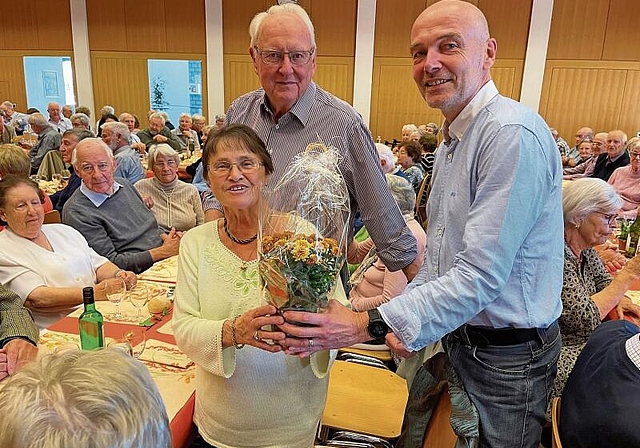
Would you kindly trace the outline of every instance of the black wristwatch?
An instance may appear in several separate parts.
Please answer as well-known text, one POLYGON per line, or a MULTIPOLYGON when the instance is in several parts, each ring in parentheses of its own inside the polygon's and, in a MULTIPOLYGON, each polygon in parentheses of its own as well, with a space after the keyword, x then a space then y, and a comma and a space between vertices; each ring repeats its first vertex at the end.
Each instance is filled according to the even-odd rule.
POLYGON ((367 329, 369 336, 373 339, 380 339, 384 338, 389 331, 389 327, 382 318, 378 310, 377 309, 368 310, 369 323, 367 329))

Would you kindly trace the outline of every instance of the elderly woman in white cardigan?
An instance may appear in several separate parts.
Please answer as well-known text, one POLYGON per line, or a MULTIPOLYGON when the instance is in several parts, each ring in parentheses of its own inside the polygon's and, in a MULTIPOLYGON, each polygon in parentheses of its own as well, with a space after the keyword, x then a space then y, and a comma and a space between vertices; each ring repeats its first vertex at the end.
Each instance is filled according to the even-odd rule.
POLYGON ((154 176, 137 182, 134 186, 143 198, 145 202, 154 214, 159 225, 168 232, 172 227, 179 231, 186 231, 204 222, 204 215, 197 188, 178 179, 178 171, 180 158, 177 152, 166 143, 162 143, 153 146, 149 152, 149 169, 153 171, 154 176))

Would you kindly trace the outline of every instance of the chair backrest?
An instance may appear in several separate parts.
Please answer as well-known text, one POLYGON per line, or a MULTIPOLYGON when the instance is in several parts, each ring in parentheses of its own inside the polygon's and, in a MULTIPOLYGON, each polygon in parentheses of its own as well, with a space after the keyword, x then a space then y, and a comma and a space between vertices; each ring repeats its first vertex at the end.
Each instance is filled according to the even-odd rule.
POLYGON ((560 408, 560 397, 555 397, 552 402, 552 448, 562 448, 562 444, 560 439, 559 430, 560 408))
POLYGON ((450 419, 452 408, 448 388, 444 388, 441 393, 435 408, 426 428, 422 448, 453 448, 457 441, 457 437, 451 426, 450 419))
POLYGON ((426 174, 422 182, 421 186, 416 197, 416 202, 415 213, 417 221, 426 229, 427 217, 426 210, 426 206, 430 190, 431 178, 430 180, 431 174, 426 174))
POLYGON ((58 210, 52 210, 50 211, 45 213, 43 224, 57 223, 61 223, 61 218, 60 214, 58 210))

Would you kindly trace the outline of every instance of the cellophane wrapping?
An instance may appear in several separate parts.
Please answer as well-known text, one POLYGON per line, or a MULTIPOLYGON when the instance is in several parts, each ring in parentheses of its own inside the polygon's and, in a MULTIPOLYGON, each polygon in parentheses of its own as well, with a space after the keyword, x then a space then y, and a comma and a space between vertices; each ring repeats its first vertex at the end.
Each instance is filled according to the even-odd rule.
POLYGON ((339 168, 340 155, 334 147, 314 142, 295 157, 286 173, 270 192, 263 196, 260 216, 258 254, 261 289, 264 300, 282 310, 295 310, 319 312, 325 310, 340 278, 340 271, 345 260, 349 220, 349 196, 345 182, 339 168))

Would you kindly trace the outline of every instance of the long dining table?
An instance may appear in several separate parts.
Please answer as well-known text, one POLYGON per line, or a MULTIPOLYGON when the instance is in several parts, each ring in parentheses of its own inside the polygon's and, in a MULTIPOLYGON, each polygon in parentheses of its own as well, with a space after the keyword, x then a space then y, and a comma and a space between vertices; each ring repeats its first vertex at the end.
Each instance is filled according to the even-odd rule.
MULTIPOLYGON (((170 311, 160 315, 151 315, 146 306, 141 309, 141 317, 137 317, 137 309, 125 299, 119 306, 119 310, 123 317, 115 319, 116 305, 108 301, 96 301, 96 307, 103 314, 105 345, 121 342, 132 329, 142 329, 145 337, 144 349, 138 358, 148 369, 157 385, 168 413, 174 448, 186 447, 190 442, 193 431, 192 421, 195 403, 195 365, 177 347, 172 328, 170 311)), ((50 351, 80 348, 78 318, 82 311, 80 307, 45 330, 41 335, 39 346, 41 351, 50 351)), ((149 297, 172 297, 176 279, 177 267, 177 256, 157 263, 139 276, 137 288, 145 286, 149 293, 149 297)), ((137 334, 130 343, 138 350, 137 346, 143 343, 142 338, 137 334)))

